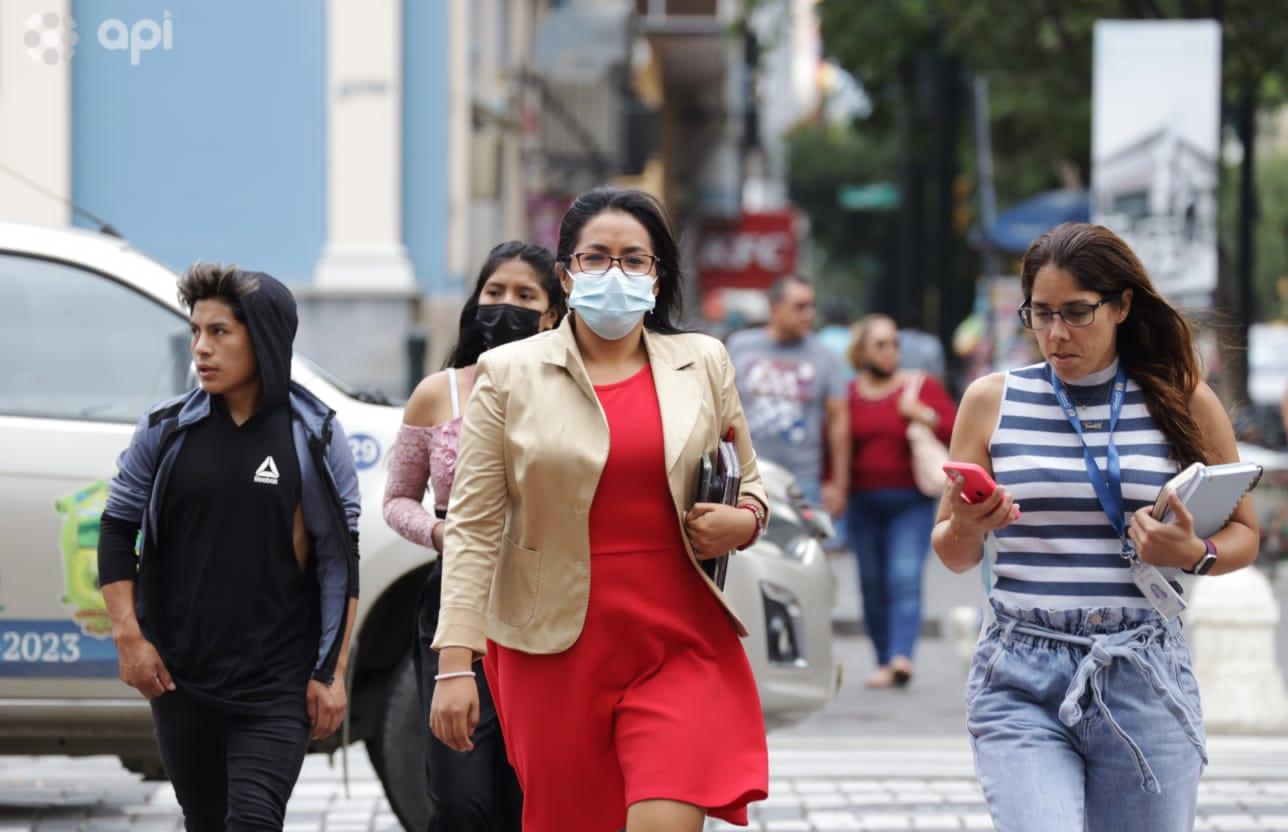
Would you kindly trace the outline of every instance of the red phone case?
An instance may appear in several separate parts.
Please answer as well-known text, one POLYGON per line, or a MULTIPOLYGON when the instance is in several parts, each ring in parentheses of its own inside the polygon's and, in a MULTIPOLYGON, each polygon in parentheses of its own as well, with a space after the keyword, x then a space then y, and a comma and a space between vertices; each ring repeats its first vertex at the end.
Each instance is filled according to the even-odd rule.
POLYGON ((989 498, 997 486, 995 482, 986 470, 974 463, 958 462, 949 461, 943 464, 943 469, 946 474, 959 473, 963 478, 963 484, 962 497, 968 502, 973 503, 989 498))

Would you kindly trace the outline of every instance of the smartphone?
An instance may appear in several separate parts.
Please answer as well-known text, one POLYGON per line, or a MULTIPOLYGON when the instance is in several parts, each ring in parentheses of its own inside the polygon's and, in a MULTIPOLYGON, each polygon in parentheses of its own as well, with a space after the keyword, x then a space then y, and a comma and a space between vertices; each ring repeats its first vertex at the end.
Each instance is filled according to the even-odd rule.
POLYGON ((943 469, 946 474, 960 474, 963 479, 962 498, 969 503, 974 503, 987 499, 997 487, 995 482, 987 471, 982 467, 974 463, 949 461, 943 464, 943 469))

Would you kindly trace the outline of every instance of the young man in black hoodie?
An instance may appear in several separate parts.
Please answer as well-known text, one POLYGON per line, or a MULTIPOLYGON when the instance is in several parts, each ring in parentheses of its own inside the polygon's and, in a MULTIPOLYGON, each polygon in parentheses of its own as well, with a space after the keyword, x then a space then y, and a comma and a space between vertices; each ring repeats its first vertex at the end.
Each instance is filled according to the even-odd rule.
POLYGON ((351 451, 333 412, 289 377, 297 320, 295 300, 283 284, 265 274, 198 263, 179 282, 180 297, 190 311, 193 355, 201 384, 197 390, 158 405, 141 419, 130 446, 122 453, 101 522, 99 573, 120 659, 121 678, 151 700, 156 738, 190 830, 279 830, 310 739, 322 739, 337 730, 347 704, 344 679, 357 593, 357 525, 360 503, 351 451))

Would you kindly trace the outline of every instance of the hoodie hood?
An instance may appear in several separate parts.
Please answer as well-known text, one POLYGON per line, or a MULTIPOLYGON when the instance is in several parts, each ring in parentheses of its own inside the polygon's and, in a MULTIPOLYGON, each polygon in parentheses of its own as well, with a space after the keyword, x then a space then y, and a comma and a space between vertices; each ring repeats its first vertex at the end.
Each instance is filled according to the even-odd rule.
POLYGON ((285 285, 268 274, 257 272, 246 275, 255 283, 255 287, 239 299, 257 361, 262 389, 262 406, 269 407, 285 404, 289 401, 291 364, 293 343, 298 327, 297 307, 293 295, 285 285))

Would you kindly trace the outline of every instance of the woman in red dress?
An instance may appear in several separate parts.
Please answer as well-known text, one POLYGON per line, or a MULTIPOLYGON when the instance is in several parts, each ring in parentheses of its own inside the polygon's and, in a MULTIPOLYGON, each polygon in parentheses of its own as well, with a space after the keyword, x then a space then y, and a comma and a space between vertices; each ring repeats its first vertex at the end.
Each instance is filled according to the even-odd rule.
POLYGON ((680 293, 677 245, 659 204, 639 191, 596 190, 579 198, 562 221, 557 257, 573 313, 554 331, 488 352, 481 360, 465 419, 446 530, 441 613, 434 646, 441 654, 430 722, 435 735, 453 749, 468 751, 479 705, 474 662, 486 653, 487 678, 525 799, 523 825, 528 832, 700 832, 707 816, 746 825, 748 804, 767 795, 767 750, 755 679, 737 637, 747 632, 698 562, 749 545, 764 528, 767 506, 727 352, 716 339, 675 329, 680 293), (700 458, 732 432, 743 468, 739 505, 692 504, 700 458))

